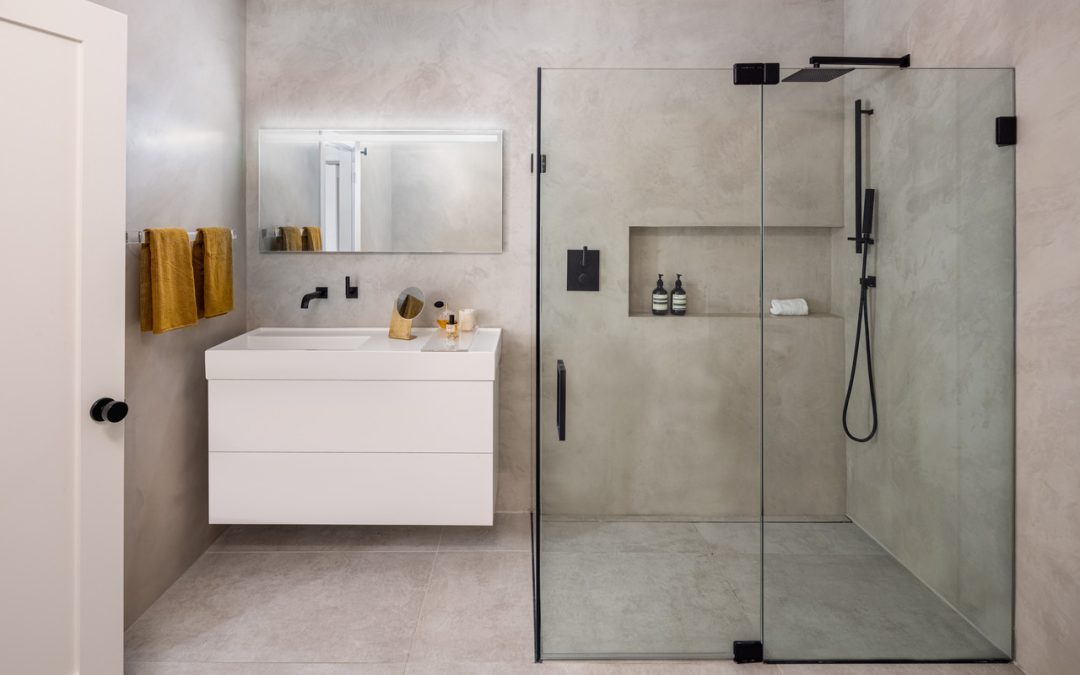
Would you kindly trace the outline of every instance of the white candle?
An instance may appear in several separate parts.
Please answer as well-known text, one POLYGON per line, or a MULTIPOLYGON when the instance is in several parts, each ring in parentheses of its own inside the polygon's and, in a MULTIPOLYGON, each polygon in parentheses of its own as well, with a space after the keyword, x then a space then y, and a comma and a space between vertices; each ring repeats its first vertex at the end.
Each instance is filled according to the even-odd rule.
POLYGON ((460 325, 460 330, 467 332, 473 331, 476 326, 476 309, 466 308, 459 310, 458 322, 460 325))

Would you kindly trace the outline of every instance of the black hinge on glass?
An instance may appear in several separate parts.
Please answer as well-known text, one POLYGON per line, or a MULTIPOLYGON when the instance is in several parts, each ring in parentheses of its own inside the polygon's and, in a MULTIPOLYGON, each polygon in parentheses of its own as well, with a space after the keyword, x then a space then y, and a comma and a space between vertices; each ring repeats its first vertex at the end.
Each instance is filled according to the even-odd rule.
POLYGON ((774 85, 780 82, 780 63, 735 63, 733 69, 734 85, 774 85))
MULTIPOLYGON (((540 169, 540 173, 546 173, 546 155, 541 154, 539 163, 540 169)), ((531 154, 530 157, 530 173, 535 173, 535 155, 531 154)))
POLYGON ((1017 143, 1017 116, 1000 116, 996 118, 995 138, 997 146, 1011 146, 1017 143))
POLYGON ((735 663, 758 663, 763 662, 763 643, 760 641, 734 641, 733 646, 733 659, 735 663))

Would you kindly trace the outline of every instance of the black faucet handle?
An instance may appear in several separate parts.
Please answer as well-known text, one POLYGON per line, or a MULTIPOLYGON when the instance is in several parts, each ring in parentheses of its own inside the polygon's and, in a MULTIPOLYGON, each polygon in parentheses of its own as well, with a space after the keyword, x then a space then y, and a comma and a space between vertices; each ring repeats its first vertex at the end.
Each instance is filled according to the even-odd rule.
POLYGON ((351 277, 346 275, 345 280, 345 297, 348 299, 358 299, 358 286, 351 284, 351 277))

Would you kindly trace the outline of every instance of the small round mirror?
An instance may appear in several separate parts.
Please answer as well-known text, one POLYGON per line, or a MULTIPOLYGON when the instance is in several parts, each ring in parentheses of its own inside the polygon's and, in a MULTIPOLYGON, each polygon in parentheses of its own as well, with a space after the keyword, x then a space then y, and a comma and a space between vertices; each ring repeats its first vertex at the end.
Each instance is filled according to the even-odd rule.
POLYGON ((415 287, 409 287, 401 292, 395 304, 395 308, 398 315, 402 318, 410 320, 416 318, 421 312, 424 306, 425 301, 423 292, 419 289, 415 287))

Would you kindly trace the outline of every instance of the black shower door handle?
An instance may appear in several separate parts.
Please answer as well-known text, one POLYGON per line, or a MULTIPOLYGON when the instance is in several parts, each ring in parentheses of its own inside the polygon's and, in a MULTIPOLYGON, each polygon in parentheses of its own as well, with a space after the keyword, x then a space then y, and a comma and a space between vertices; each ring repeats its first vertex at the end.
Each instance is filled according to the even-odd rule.
POLYGON ((566 434, 566 412, 565 408, 566 398, 566 370, 564 362, 560 358, 557 362, 556 422, 558 437, 558 441, 564 441, 566 434))

